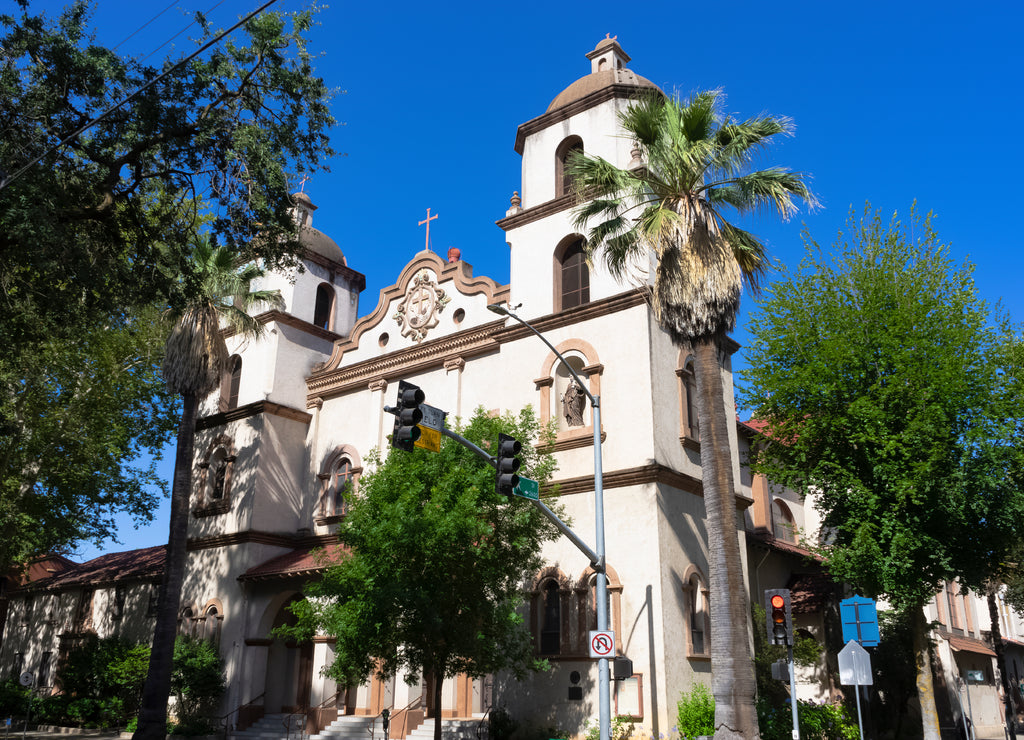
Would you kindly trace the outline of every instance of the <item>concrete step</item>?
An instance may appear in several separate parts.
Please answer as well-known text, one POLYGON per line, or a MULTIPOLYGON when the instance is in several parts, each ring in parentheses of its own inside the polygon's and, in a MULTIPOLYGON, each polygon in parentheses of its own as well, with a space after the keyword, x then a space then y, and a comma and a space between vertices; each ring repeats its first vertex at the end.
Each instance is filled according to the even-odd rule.
POLYGON ((286 715, 282 713, 273 713, 265 716, 245 730, 230 733, 231 740, 298 740, 304 721, 304 715, 286 715))
POLYGON ((371 716, 349 715, 342 715, 335 720, 318 734, 310 736, 309 740, 368 740, 371 736, 371 730, 376 730, 374 736, 379 740, 383 740, 383 731, 378 718, 371 716), (376 721, 377 726, 373 727, 376 721))
MULTIPOLYGON (((478 736, 477 731, 480 725, 481 719, 442 719, 442 740, 477 740, 478 736)), ((434 740, 435 719, 427 719, 418 727, 406 736, 406 740, 434 740)))

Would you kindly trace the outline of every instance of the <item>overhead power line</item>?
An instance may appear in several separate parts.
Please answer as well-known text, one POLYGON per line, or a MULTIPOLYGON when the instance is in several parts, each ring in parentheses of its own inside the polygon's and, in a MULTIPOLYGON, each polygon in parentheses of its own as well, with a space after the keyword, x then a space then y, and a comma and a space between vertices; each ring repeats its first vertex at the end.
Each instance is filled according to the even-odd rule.
MULTIPOLYGON (((51 154, 56 151, 127 103, 134 99, 143 92, 172 74, 203 52, 218 42, 227 35, 276 2, 278 0, 269 0, 229 28, 219 34, 192 54, 180 61, 164 72, 94 118, 81 126, 42 154, 9 176, 0 181, 0 190, 4 189, 32 167, 51 154)), ((4 173, 0 169, 0 177, 4 173)))

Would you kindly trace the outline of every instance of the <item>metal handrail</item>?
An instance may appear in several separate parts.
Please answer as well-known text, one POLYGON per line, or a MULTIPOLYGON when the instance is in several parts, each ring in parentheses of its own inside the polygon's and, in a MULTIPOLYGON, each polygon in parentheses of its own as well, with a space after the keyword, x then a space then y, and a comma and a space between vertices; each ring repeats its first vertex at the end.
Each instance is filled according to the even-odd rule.
POLYGON ((477 740, 485 740, 485 734, 488 739, 490 735, 489 728, 485 731, 485 725, 489 720, 489 714, 492 707, 488 707, 480 719, 476 731, 477 740))
POLYGON ((326 708, 330 702, 337 702, 341 692, 337 691, 316 706, 303 708, 286 716, 283 721, 286 732, 286 738, 290 740, 291 736, 291 719, 297 715, 301 715, 305 718, 300 727, 299 740, 305 735, 304 730, 311 712, 326 708))
MULTIPOLYGON (((402 732, 400 733, 400 737, 406 737, 408 733, 408 721, 409 711, 423 702, 423 696, 422 694, 412 699, 410 703, 398 711, 402 712, 402 732)), ((384 740, 388 740, 388 738, 384 738, 384 740)), ((392 711, 392 716, 395 714, 392 711)))
POLYGON ((227 740, 231 725, 229 719, 232 715, 237 713, 243 708, 254 704, 265 697, 265 691, 248 702, 241 704, 221 717, 213 718, 216 720, 220 721, 224 728, 223 737, 227 740))

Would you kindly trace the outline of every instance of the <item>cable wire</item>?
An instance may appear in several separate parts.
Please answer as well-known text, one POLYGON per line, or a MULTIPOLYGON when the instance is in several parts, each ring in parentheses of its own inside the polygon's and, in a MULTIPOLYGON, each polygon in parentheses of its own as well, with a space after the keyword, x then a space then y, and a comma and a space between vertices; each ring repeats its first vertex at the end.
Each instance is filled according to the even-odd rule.
POLYGON ((250 13, 235 24, 212 39, 202 47, 126 97, 77 129, 39 156, 8 177, 4 177, 4 173, 0 169, 0 190, 4 189, 43 159, 56 151, 122 106, 135 98, 147 89, 156 84, 173 73, 236 29, 278 0, 269 0, 258 8, 250 13))

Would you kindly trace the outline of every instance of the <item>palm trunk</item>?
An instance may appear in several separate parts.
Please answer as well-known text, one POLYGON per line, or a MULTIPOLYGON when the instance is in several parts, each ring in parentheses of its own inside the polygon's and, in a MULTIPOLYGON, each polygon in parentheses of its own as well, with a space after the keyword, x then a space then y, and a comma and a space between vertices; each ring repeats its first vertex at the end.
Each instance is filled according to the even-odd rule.
POLYGON ((922 717, 923 740, 940 740, 940 733, 938 715, 934 692, 934 684, 931 663, 931 649, 928 637, 928 626, 925 621, 923 607, 912 607, 912 636, 917 672, 916 682, 922 717))
POLYGON ((729 441, 729 420, 726 415, 723 384, 716 340, 711 339, 694 343, 697 396, 703 487, 708 544, 708 572, 710 591, 712 689, 715 699, 715 740, 752 739, 758 736, 755 702, 756 683, 748 636, 749 612, 739 542, 731 449, 729 441))
POLYGON ((198 411, 199 397, 195 394, 183 394, 183 409, 178 431, 175 465, 172 489, 169 532, 166 562, 159 597, 157 617, 148 672, 142 696, 137 729, 131 740, 163 740, 166 736, 167 709, 173 663, 173 654, 186 560, 188 509, 192 484, 192 470, 195 422, 198 411))
POLYGON ((1014 725, 1015 721, 1013 709, 1013 702, 1010 681, 1006 668, 1005 651, 1001 635, 995 585, 990 583, 986 589, 990 620, 991 637, 996 657, 997 669, 1000 675, 1000 682, 1003 690, 1004 718, 1006 725, 1008 737, 1015 740, 1016 736, 1014 725))

